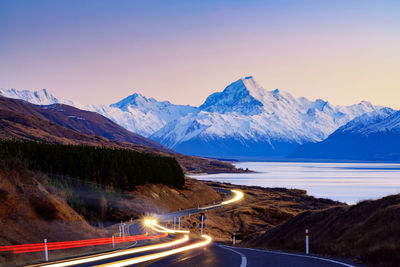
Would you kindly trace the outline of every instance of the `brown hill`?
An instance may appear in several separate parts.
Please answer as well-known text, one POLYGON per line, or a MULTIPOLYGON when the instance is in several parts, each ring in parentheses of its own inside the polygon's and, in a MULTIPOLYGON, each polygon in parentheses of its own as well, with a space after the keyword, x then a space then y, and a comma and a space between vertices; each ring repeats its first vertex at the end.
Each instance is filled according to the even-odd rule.
POLYGON ((263 234, 255 234, 247 238, 243 241, 242 245, 246 246, 261 247, 270 249, 287 250, 305 252, 304 231, 309 228, 310 233, 310 251, 313 253, 351 258, 358 260, 373 266, 397 266, 400 259, 400 194, 390 196, 374 201, 364 201, 356 205, 350 206, 337 207, 319 211, 308 211, 300 214, 294 217, 285 223, 263 234))
MULTIPOLYGON (((76 240, 103 236, 107 236, 107 231, 89 225, 84 218, 72 209, 65 200, 50 192, 40 181, 41 176, 27 170, 18 163, 6 163, 0 160, 0 219, 1 223, 0 232, 0 245, 13 245, 29 243, 41 243, 45 237, 51 242, 57 241, 76 240)), ((27 259, 31 259, 32 253, 19 255, 15 255, 9 252, 0 253, 0 265, 5 265, 9 266, 12 262, 19 265, 27 259)), ((39 253, 33 253, 36 257, 39 253)))
POLYGON ((1 110, 20 113, 42 119, 48 120, 62 126, 75 131, 91 135, 102 136, 114 141, 133 143, 133 144, 147 146, 159 150, 169 152, 173 152, 172 150, 156 142, 139 135, 131 132, 122 127, 101 115, 97 113, 78 109, 74 107, 62 104, 44 105, 46 106, 35 105, 22 100, 0 97, 0 106, 1 110))
POLYGON ((6 98, 0 96, 0 138, 5 139, 31 140, 54 143, 69 144, 80 144, 124 148, 167 156, 175 157, 186 172, 239 172, 232 164, 215 160, 183 155, 175 152, 157 143, 146 138, 128 131, 97 113, 84 111, 65 105, 37 106, 21 100, 6 98), (111 140, 106 136, 114 138, 111 140))

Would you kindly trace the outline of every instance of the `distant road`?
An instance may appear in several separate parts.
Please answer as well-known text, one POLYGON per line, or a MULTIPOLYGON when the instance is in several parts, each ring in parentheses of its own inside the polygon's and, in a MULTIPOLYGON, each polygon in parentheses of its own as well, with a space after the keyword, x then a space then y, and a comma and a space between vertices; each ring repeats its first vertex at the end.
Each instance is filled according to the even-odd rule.
MULTIPOLYGON (((156 217, 160 222, 164 222, 172 219, 175 217, 179 217, 186 216, 203 212, 210 210, 219 208, 225 206, 224 202, 222 202, 217 204, 204 206, 197 208, 190 209, 179 211, 164 214, 158 215, 156 217)), ((232 195, 232 191, 230 190, 218 188, 212 188, 216 191, 224 193, 230 195, 232 195)))

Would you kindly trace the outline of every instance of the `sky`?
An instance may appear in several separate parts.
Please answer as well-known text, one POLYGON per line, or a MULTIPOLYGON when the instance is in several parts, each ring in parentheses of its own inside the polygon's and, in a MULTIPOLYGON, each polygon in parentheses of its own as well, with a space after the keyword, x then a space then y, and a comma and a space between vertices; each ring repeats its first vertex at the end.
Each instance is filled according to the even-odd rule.
POLYGON ((232 82, 242 77, 252 75, 258 83, 268 90, 279 89, 290 93, 296 97, 304 96, 312 100, 319 98, 329 101, 333 104, 348 105, 367 100, 373 103, 400 109, 400 1, 337 0, 299 1, 272 1, 240 0, 218 1, 162 0, 158 1, 88 0, 34 0, 0 0, 0 88, 10 88, 36 90, 45 88, 57 97, 74 100, 84 104, 111 104, 135 92, 160 100, 168 100, 176 104, 201 105, 211 93, 222 90, 232 82))

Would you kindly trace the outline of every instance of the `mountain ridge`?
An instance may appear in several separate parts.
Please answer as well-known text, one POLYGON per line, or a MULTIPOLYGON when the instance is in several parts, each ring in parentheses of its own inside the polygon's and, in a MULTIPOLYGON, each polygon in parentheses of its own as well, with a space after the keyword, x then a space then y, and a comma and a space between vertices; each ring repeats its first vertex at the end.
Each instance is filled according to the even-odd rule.
POLYGON ((362 160, 375 161, 400 161, 400 111, 396 111, 389 108, 380 109, 382 110, 364 114, 354 119, 338 129, 326 139, 320 142, 307 144, 298 147, 294 153, 290 157, 294 158, 333 159, 362 160))
MULTIPOLYGON (((281 157, 293 153, 298 146, 306 143, 322 141, 337 129, 356 117, 368 112, 376 111, 382 108, 365 101, 349 106, 333 106, 328 102, 321 99, 311 101, 304 97, 296 98, 289 93, 277 89, 269 91, 258 85, 251 75, 229 84, 223 91, 213 93, 198 107, 187 105, 175 105, 167 101, 158 101, 153 98, 147 98, 141 94, 135 93, 111 105, 80 105, 72 101, 59 100, 48 93, 48 102, 68 103, 80 108, 96 112, 112 120, 126 129, 149 138, 181 153, 213 157, 238 156, 276 156, 281 157), (229 154, 224 152, 230 150, 229 154)), ((17 97, 24 97, 29 101, 39 101, 32 96, 12 93, 17 97)), ((7 95, 7 91, 3 89, 0 94, 7 95)))

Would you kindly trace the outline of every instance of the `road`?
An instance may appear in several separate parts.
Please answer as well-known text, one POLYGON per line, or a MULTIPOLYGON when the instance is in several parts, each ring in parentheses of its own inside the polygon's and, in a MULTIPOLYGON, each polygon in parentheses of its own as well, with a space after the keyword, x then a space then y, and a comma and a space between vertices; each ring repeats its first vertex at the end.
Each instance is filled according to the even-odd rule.
MULTIPOLYGON (((195 239, 189 237, 189 231, 176 231, 171 229, 167 229, 158 223, 155 218, 149 218, 143 221, 130 224, 127 229, 128 235, 134 235, 143 234, 147 231, 152 235, 171 233, 168 239, 162 239, 157 243, 152 245, 148 244, 143 246, 139 244, 135 243, 124 249, 101 254, 50 263, 46 266, 58 267, 67 266, 106 266, 110 267, 129 266, 219 266, 236 266, 240 267, 253 266, 298 266, 317 267, 321 266, 334 267, 345 266, 350 267, 355 265, 332 259, 321 258, 309 255, 287 253, 246 248, 233 247, 215 243, 211 243, 212 238, 204 235, 201 240, 195 239)), ((164 214, 157 217, 158 221, 166 221, 176 217, 203 212, 211 209, 215 209, 238 201, 243 198, 243 193, 237 190, 232 190, 232 198, 223 202, 193 209, 164 214)))
POLYGON ((158 267, 159 266, 172 266, 177 267, 196 266, 219 267, 223 266, 238 267, 286 267, 338 267, 343 266, 347 267, 356 266, 356 265, 332 259, 321 258, 299 254, 282 253, 277 252, 225 246, 223 245, 214 243, 207 247, 188 251, 151 262, 149 262, 146 266, 158 267))
MULTIPOLYGON (((190 209, 179 211, 164 214, 158 215, 156 217, 160 222, 164 222, 170 220, 171 220, 175 217, 181 217, 203 212, 210 210, 219 208, 225 206, 224 202, 223 202, 215 204, 209 205, 208 205, 201 207, 190 209)), ((216 191, 224 193, 231 196, 232 194, 231 190, 224 189, 218 188, 212 188, 216 191)))

